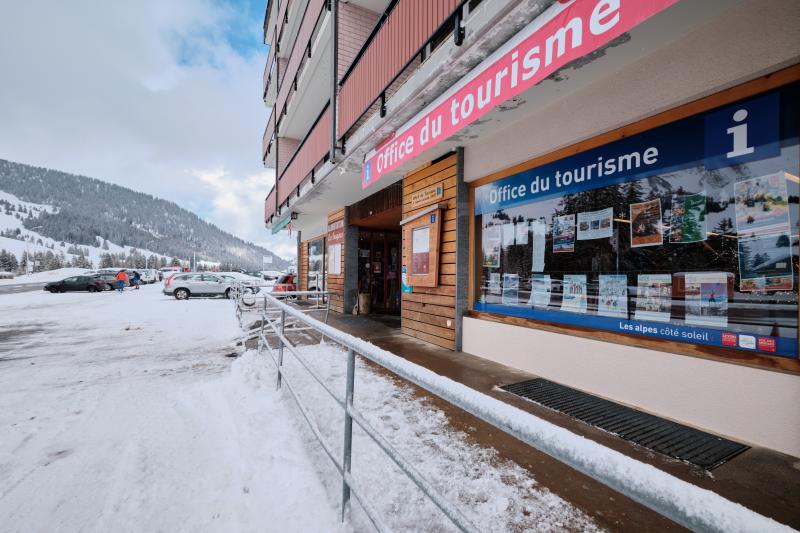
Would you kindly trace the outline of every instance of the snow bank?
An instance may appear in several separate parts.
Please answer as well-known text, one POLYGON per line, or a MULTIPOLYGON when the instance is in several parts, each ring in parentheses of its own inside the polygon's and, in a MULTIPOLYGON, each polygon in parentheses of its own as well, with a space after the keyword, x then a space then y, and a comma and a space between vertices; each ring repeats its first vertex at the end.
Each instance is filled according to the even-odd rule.
POLYGON ((292 429, 284 402, 272 387, 244 387, 228 356, 240 331, 226 299, 199 299, 182 302, 163 296, 156 285, 123 292, 50 294, 42 291, 0 296, 0 331, 5 334, 0 346, 0 428, 0 529, 5 533, 40 531, 104 531, 235 532, 347 532, 305 452, 304 435, 292 429))
MULTIPOLYGON (((452 429, 445 414, 426 398, 417 396, 410 387, 387 375, 378 372, 358 357, 356 364, 354 405, 359 412, 406 458, 421 472, 424 477, 482 531, 492 532, 521 531, 598 531, 597 525, 585 514, 537 483, 528 472, 513 462, 501 460, 495 451, 476 445, 470 436, 452 429)), ((371 440, 358 426, 354 423, 352 475, 370 503, 393 531, 451 531, 455 528, 430 501, 371 440)), ((337 457, 342 455, 343 413, 340 407, 291 355, 284 353, 285 374, 295 388, 337 457)), ((298 348, 299 352, 321 376, 325 383, 343 398, 345 389, 346 352, 331 343, 298 348)), ((330 461, 312 435, 287 391, 281 396, 293 411, 292 419, 295 427, 307 435, 307 452, 313 459, 326 484, 330 501, 338 504, 341 497, 341 480, 330 461)), ((240 365, 240 381, 274 392, 277 373, 265 350, 260 356, 255 352, 247 352, 235 366, 240 365)), ((368 519, 357 503, 352 503, 351 521, 355 530, 372 530, 368 519)))
POLYGON ((0 285, 34 284, 43 283, 54 281, 58 281, 71 276, 80 275, 88 271, 88 269, 76 268, 62 268, 53 270, 35 273, 28 275, 18 275, 13 279, 6 279, 0 280, 0 285))

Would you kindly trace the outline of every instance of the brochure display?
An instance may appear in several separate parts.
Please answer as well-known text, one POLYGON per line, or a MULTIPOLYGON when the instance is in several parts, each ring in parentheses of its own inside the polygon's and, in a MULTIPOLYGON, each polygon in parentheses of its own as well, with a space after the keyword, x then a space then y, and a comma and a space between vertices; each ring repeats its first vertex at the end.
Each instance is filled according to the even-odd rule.
POLYGON ((535 274, 532 279, 532 287, 528 305, 543 308, 548 307, 551 299, 552 287, 551 277, 549 275, 535 274))
POLYGON ((628 310, 627 275, 599 275, 599 284, 598 315, 614 317, 620 317, 627 318, 628 310))
POLYGON ((586 240, 604 238, 610 238, 613 233, 613 208, 609 208, 591 212, 582 212, 577 214, 577 240, 586 240))
POLYGON ((587 309, 587 284, 585 275, 577 275, 565 274, 562 284, 563 290, 561 310, 578 313, 586 313, 587 309))
POLYGON ((515 241, 515 225, 512 223, 506 223, 502 225, 502 244, 504 248, 506 247, 513 246, 515 241))
POLYGON ((686 323, 690 324, 721 327, 726 327, 728 323, 727 319, 728 311, 728 293, 727 274, 718 272, 709 272, 705 273, 686 273, 685 290, 686 312, 686 323))
POLYGON ((635 316, 636 320, 644 320, 662 322, 670 322, 672 299, 672 278, 670 274, 654 274, 646 275, 638 275, 637 286, 637 294, 635 316))
POLYGON ((502 303, 505 305, 518 305, 519 277, 517 274, 503 274, 502 299, 502 303))

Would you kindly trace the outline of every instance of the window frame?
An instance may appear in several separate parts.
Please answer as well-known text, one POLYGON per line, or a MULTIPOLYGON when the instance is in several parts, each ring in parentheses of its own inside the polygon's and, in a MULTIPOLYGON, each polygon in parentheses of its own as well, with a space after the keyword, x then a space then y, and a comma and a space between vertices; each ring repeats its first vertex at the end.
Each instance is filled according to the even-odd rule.
MULTIPOLYGON (((474 318, 623 345, 703 358, 724 362, 800 374, 800 358, 772 356, 730 348, 693 344, 663 339, 652 338, 591 328, 475 310, 474 305, 478 294, 477 287, 481 265, 482 254, 476 246, 475 192, 478 187, 536 167, 614 142, 621 139, 771 90, 800 81, 800 64, 787 68, 648 117, 613 130, 507 168, 469 183, 469 249, 468 316, 474 318)), ((800 305, 798 305, 798 320, 800 323, 800 305)), ((800 334, 797 341, 800 346, 800 334)))

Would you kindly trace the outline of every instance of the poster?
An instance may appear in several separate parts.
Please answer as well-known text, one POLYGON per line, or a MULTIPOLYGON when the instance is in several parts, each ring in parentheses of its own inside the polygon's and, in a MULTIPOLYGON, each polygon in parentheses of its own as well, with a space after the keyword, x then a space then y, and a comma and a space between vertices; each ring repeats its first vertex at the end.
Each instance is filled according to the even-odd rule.
POLYGON ((499 268, 500 264, 501 240, 500 227, 495 225, 484 228, 483 235, 483 267, 488 268, 499 268))
POLYGON ((793 274, 791 238, 789 232, 758 235, 738 239, 738 253, 740 273, 740 291, 791 291, 793 287, 793 274))
POLYGON ((341 267, 342 245, 341 243, 337 243, 328 246, 328 258, 329 262, 328 269, 328 274, 333 275, 341 275, 341 267))
POLYGON ((706 240, 706 193, 687 195, 673 195, 670 220, 670 243, 692 243, 706 240))
POLYGON ((413 293, 413 287, 409 283, 407 269, 406 264, 402 265, 401 284, 401 291, 404 293, 413 293))
POLYGON ((631 247, 655 246, 663 244, 663 239, 661 219, 661 204, 660 199, 656 199, 645 202, 630 204, 631 238, 631 247))
POLYGON ((508 247, 514 245, 515 231, 515 227, 513 223, 506 223, 502 225, 502 243, 503 247, 508 247))
POLYGON ((524 221, 519 221, 515 226, 516 233, 515 237, 515 241, 516 245, 527 245, 528 243, 529 229, 528 222, 524 221))
POLYGON ((553 222, 553 253, 574 252, 575 232, 575 214, 554 217, 553 222))
POLYGON ((628 310, 627 275, 599 275, 599 288, 598 315, 605 316, 627 318, 628 310))
MULTIPOLYGON (((430 226, 419 227, 412 230, 412 255, 411 274, 428 274, 429 266, 430 226)), ((380 263, 376 263, 374 272, 380 272, 380 263)))
POLYGON ((788 196, 785 172, 771 174, 738 182, 734 184, 736 227, 739 238, 747 238, 757 234, 789 232, 789 223, 788 196))
POLYGON ((490 273, 488 290, 490 295, 501 295, 501 280, 500 273, 490 273))
POLYGON ((518 303, 519 278, 518 274, 503 274, 502 299, 502 305, 517 305, 518 303))
POLYGON ((532 272, 542 272, 545 267, 545 253, 546 241, 545 237, 546 229, 546 224, 542 221, 533 221, 531 227, 533 236, 532 257, 532 272))
POLYGON ((582 212, 577 214, 577 240, 586 240, 612 237, 613 229, 613 208, 608 208, 602 210, 590 212, 582 212))
POLYGON ((637 280, 637 295, 636 302, 635 319, 648 321, 669 322, 671 314, 672 292, 672 279, 670 274, 639 274, 637 280))
POLYGON ((728 292, 727 273, 721 272, 706 272, 702 273, 686 273, 685 286, 686 324, 704 326, 727 327, 728 301, 728 292))
POLYGON ((550 275, 538 274, 534 274, 532 280, 531 295, 527 304, 535 307, 544 308, 548 307, 551 299, 552 288, 552 284, 550 275))
POLYGON ((566 311, 580 313, 586 313, 587 307, 587 288, 586 275, 577 275, 565 274, 562 285, 563 289, 561 308, 562 311, 566 311))

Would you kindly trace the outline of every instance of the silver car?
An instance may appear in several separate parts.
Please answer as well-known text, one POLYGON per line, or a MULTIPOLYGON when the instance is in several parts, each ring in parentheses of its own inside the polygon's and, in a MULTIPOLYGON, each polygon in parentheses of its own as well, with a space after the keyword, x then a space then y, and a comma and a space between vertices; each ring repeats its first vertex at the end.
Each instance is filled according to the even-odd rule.
POLYGON ((167 279, 164 285, 163 292, 166 295, 171 295, 180 300, 184 300, 190 297, 205 296, 224 296, 229 299, 233 282, 216 275, 208 273, 178 273, 167 279))

